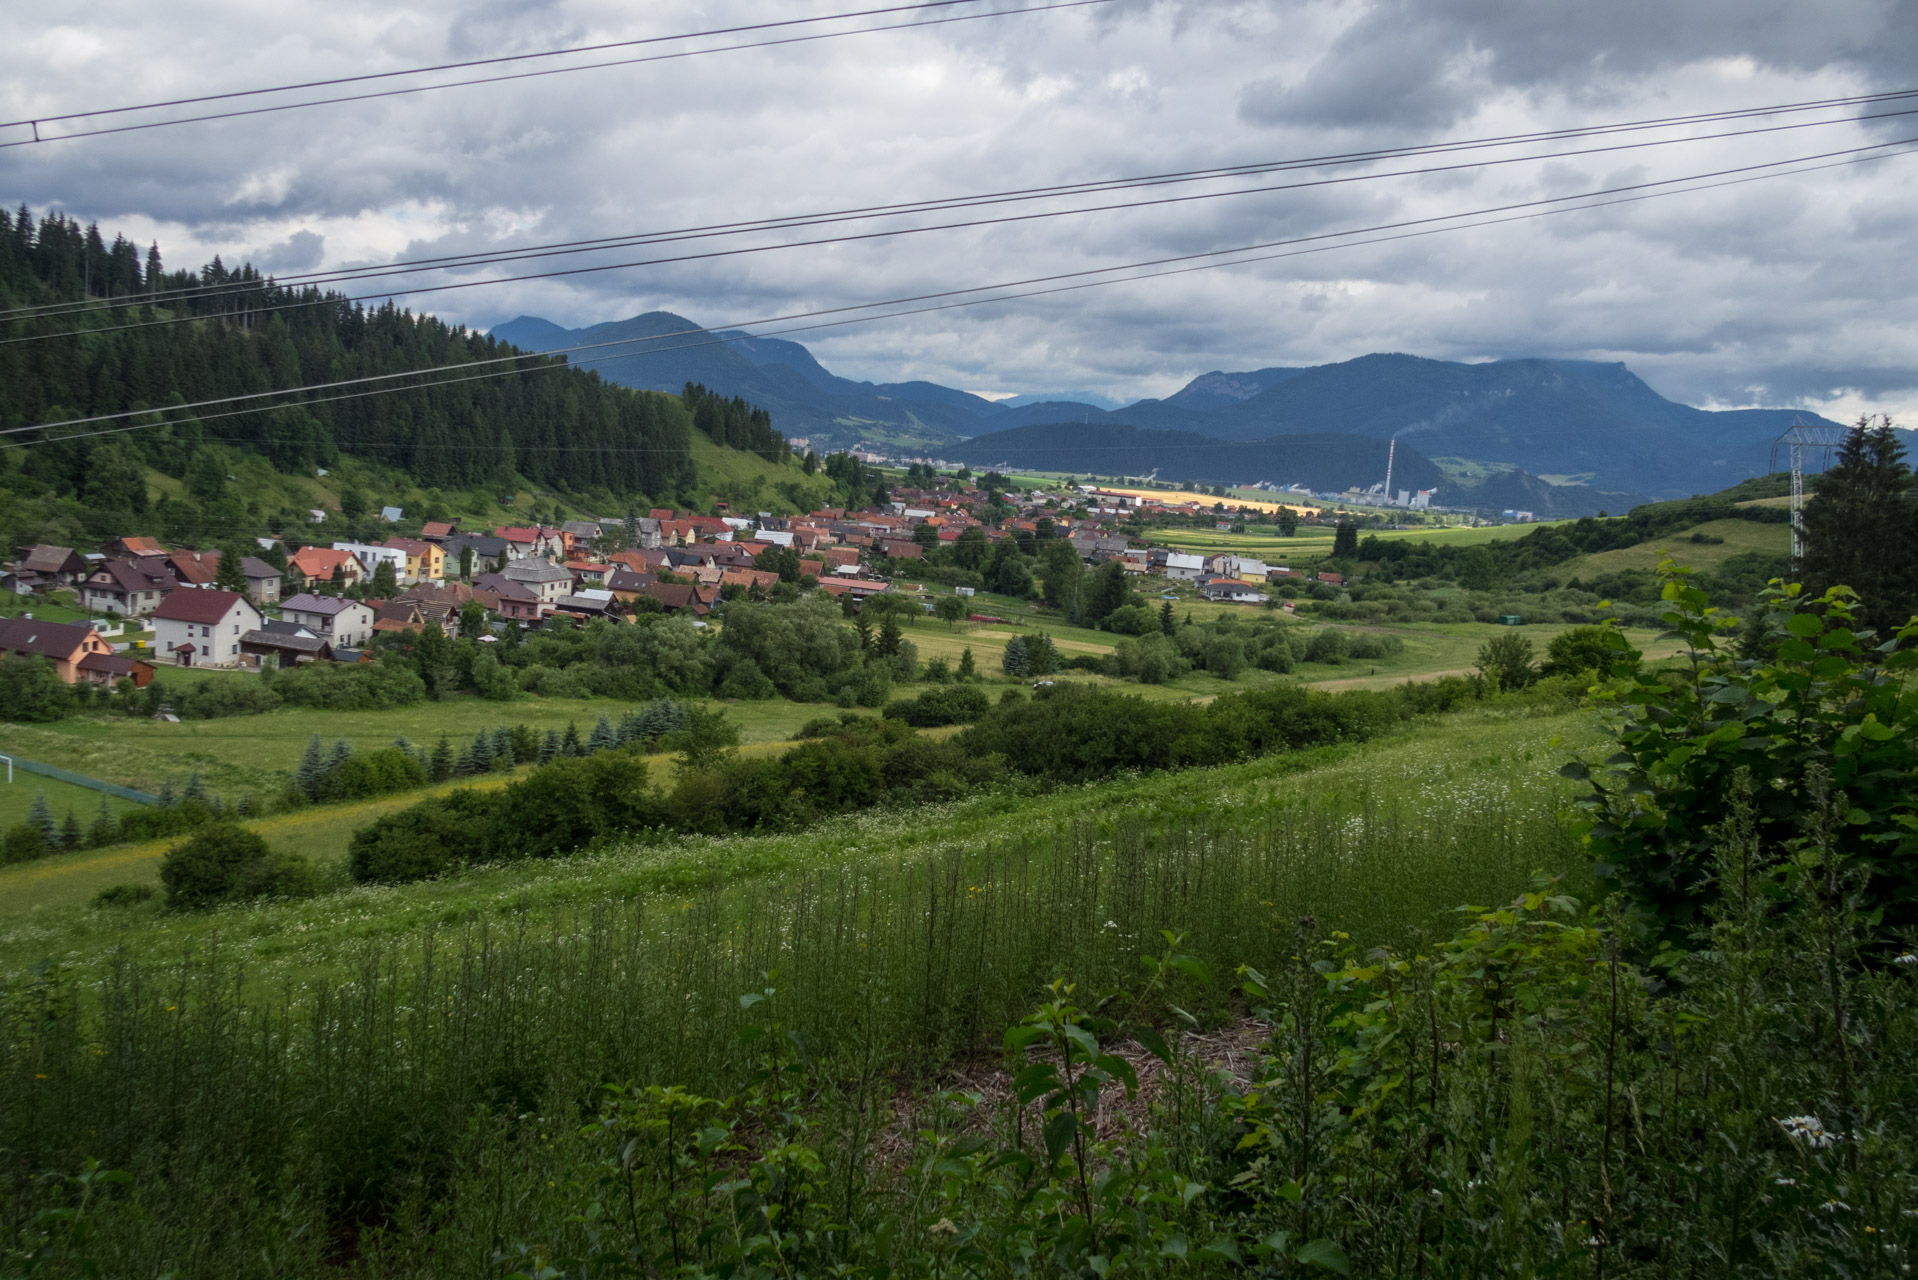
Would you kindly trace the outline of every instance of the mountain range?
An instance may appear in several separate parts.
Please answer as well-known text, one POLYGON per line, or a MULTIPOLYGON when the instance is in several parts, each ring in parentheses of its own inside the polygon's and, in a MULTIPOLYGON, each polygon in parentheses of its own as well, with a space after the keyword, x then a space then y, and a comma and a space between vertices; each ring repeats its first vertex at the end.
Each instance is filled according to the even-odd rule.
POLYGON ((623 385, 669 391, 694 381, 769 408, 777 429, 820 450, 859 444, 968 461, 999 451, 998 463, 1101 474, 1160 474, 1161 479, 1289 483, 1343 489, 1339 477, 1381 461, 1367 484, 1384 480, 1384 441, 1400 441, 1393 488, 1434 488, 1428 467, 1444 473, 1439 501, 1482 506, 1515 505, 1567 515, 1716 490, 1769 470, 1769 444, 1800 415, 1790 409, 1703 410, 1665 399, 1622 364, 1533 358, 1466 364, 1399 354, 1372 354, 1333 364, 1203 373, 1171 396, 1116 407, 1068 399, 993 400, 931 382, 872 383, 834 376, 801 343, 731 331, 710 332, 673 313, 653 312, 578 330, 523 316, 495 327, 491 335, 533 352, 601 345, 608 354, 576 353, 575 362, 623 385), (1019 428, 1068 426, 1076 429, 994 439, 1019 428), (1160 466, 1119 466, 1108 460, 1124 458, 1160 466), (1045 462, 1017 463, 1010 448, 1045 462), (1365 437, 1372 448, 1336 437, 1365 437))

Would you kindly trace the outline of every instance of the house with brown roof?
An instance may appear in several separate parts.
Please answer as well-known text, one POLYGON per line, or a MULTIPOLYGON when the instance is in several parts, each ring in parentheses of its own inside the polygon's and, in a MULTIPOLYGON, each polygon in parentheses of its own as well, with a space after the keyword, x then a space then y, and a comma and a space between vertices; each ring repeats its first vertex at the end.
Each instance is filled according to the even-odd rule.
POLYGON ((501 575, 488 573, 475 578, 476 595, 483 599, 490 597, 495 602, 488 607, 503 617, 514 621, 537 621, 542 615, 542 598, 526 585, 501 575))
POLYGON ((242 567, 247 583, 247 595, 258 604, 274 603, 279 599, 282 580, 281 571, 268 562, 253 556, 242 556, 242 567))
POLYGON ((242 634, 259 629, 264 618, 257 606, 242 593, 210 588, 172 592, 153 614, 156 652, 182 666, 223 667, 238 665, 242 660, 240 645, 242 634))
POLYGON ((103 551, 109 557, 129 559, 150 556, 164 557, 167 553, 166 548, 153 538, 135 536, 116 539, 104 546, 103 551))
POLYGON ((654 582, 643 592, 659 602, 668 613, 685 611, 698 619, 708 615, 720 596, 720 587, 682 583, 666 583, 654 582))
POLYGON ((0 619, 0 654, 44 657, 50 660, 62 680, 70 684, 86 677, 81 666, 87 658, 100 655, 112 657, 112 646, 99 635, 90 624, 55 623, 24 616, 10 619, 0 619))
POLYGON ((219 552, 204 553, 188 550, 176 550, 165 557, 163 562, 183 586, 200 588, 211 587, 217 578, 219 552))
POLYGON ((173 592, 182 586, 163 562, 154 557, 137 562, 124 559, 107 560, 82 582, 80 589, 82 607, 90 612, 114 614, 125 617, 138 617, 151 613, 173 592))
POLYGON ((458 531, 458 521, 427 521, 422 525, 421 534, 422 539, 436 540, 452 536, 458 531))
POLYGON ((417 603, 394 600, 381 605, 376 612, 372 628, 375 633, 407 631, 418 633, 424 631, 428 618, 417 603))
POLYGON ((71 548, 42 544, 20 548, 16 570, 34 573, 44 580, 62 585, 73 585, 88 575, 90 567, 86 559, 71 548))

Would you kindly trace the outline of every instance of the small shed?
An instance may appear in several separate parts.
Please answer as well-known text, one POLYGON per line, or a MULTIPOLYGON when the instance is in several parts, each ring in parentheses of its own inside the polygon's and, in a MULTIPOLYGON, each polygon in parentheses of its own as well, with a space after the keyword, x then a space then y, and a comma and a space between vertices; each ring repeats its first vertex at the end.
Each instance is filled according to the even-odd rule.
POLYGON ((1505 626, 1517 626, 1522 625, 1522 619, 1521 615, 1513 614, 1504 614, 1499 617, 1499 624, 1505 626))

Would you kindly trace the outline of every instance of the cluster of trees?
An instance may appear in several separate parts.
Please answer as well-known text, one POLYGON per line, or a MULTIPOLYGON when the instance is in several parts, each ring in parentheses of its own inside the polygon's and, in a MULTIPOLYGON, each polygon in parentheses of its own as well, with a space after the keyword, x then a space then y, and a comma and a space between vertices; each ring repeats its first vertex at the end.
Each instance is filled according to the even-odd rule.
MULTIPOLYGON (((430 385, 391 394, 242 413, 207 427, 189 413, 159 413, 170 406, 263 390, 512 356, 510 345, 389 304, 370 309, 331 293, 278 286, 247 266, 229 269, 217 258, 198 271, 165 271, 156 244, 142 257, 121 237, 106 246, 99 231, 53 213, 38 221, 24 208, 0 215, 0 307, 30 306, 92 298, 152 298, 151 303, 52 318, 16 320, 10 334, 32 340, 0 347, 0 424, 14 426, 122 411, 157 411, 132 422, 157 424, 118 435, 71 435, 37 444, 0 469, 0 486, 17 500, 45 497, 80 502, 100 533, 161 533, 159 513, 148 510, 143 466, 183 479, 196 467, 225 476, 214 436, 260 454, 283 471, 309 471, 345 451, 403 471, 422 485, 456 488, 509 482, 516 473, 546 486, 664 496, 692 488, 691 414, 678 397, 616 387, 555 357, 526 356, 500 376, 430 385)), ((239 495, 198 493, 191 502, 228 520, 249 515, 239 495)))
POLYGON ((179 791, 170 778, 162 784, 157 803, 132 807, 115 816, 103 796, 91 821, 84 821, 70 806, 63 820, 56 818, 43 793, 36 795, 27 820, 0 833, 0 862, 30 861, 53 854, 139 841, 162 839, 229 817, 250 817, 262 811, 260 803, 249 793, 230 806, 206 786, 197 771, 179 791))
POLYGON ((1372 738, 1414 715, 1443 712, 1484 693, 1478 682, 1448 678, 1384 692, 1321 693, 1296 687, 1270 687, 1225 695, 1206 704, 1162 703, 1084 686, 1043 687, 1033 699, 1009 689, 994 707, 974 685, 939 689, 888 709, 885 717, 851 717, 808 725, 809 739, 777 757, 738 758, 723 720, 701 712, 671 741, 683 749, 672 789, 658 790, 635 749, 612 750, 580 760, 562 760, 506 787, 490 791, 456 791, 383 818, 353 836, 351 872, 360 881, 395 882, 436 876, 464 865, 561 854, 614 839, 797 829, 827 817, 879 805, 957 799, 997 785, 1079 784, 1125 770, 1163 770, 1221 764, 1268 753, 1372 738), (958 737, 937 741, 913 734, 913 724, 973 722, 958 737))
POLYGON ((694 426, 703 432, 716 444, 754 453, 768 461, 781 462, 790 456, 790 448, 784 437, 773 428, 770 412, 737 396, 728 398, 695 382, 687 382, 681 399, 691 413, 694 426))

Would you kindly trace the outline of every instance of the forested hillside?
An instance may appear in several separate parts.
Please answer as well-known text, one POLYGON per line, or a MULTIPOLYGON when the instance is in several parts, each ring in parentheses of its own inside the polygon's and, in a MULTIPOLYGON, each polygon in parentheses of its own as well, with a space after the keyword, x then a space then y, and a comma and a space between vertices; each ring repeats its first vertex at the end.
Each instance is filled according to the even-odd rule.
MULTIPOLYGON (((165 270, 158 245, 145 250, 54 213, 38 221, 25 209, 0 215, 0 304, 9 312, 90 298, 104 304, 82 312, 12 318, 0 340, 0 425, 14 426, 184 404, 266 390, 494 359, 517 352, 506 343, 389 305, 369 309, 333 293, 281 287, 246 265, 230 269, 217 258, 199 270, 165 270), (144 296, 147 304, 111 307, 105 301, 144 296)), ((229 444, 262 454, 283 472, 307 472, 345 453, 403 471, 423 486, 449 488, 509 485, 516 475, 548 488, 618 497, 668 497, 692 485, 692 417, 677 397, 616 387, 553 357, 529 356, 500 376, 442 375, 437 384, 376 395, 322 393, 303 405, 240 411, 208 408, 197 417, 174 415, 78 427, 63 441, 0 454, 0 482, 23 497, 81 496, 91 504, 130 509, 145 502, 137 482, 142 466, 181 478, 201 444, 229 444), (104 428, 138 425, 139 429, 97 435, 104 428)), ((754 438, 770 448, 770 422, 754 438)))

